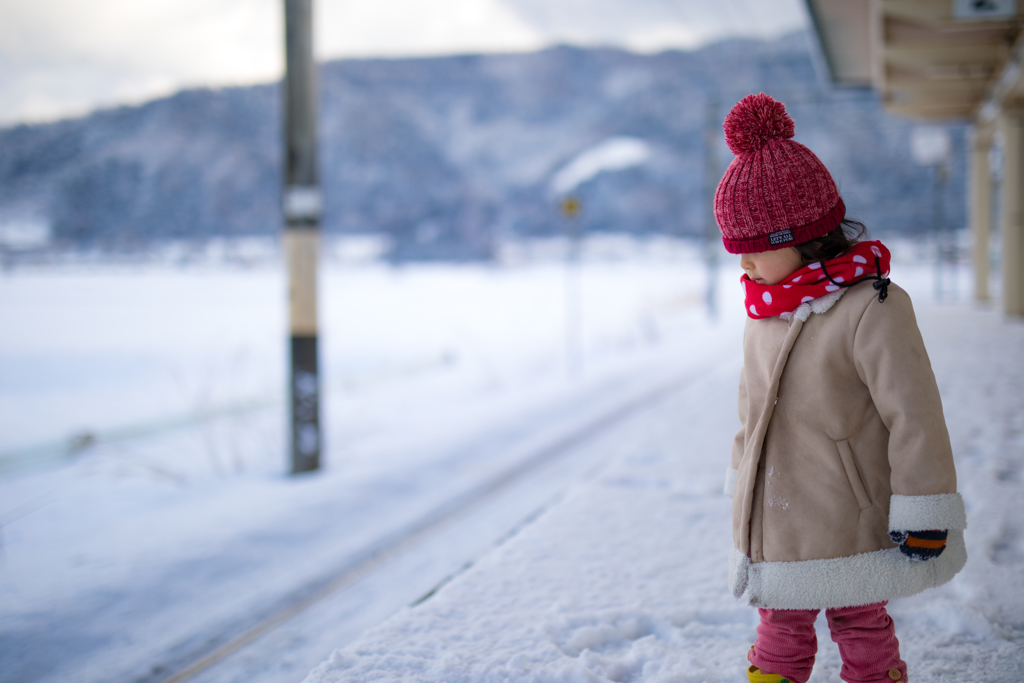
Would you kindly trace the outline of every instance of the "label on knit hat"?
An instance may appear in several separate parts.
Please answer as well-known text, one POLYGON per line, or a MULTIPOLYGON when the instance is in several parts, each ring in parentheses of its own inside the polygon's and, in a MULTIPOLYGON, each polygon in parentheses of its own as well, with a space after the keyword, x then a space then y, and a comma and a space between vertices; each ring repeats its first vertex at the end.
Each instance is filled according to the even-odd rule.
POLYGON ((774 232, 769 234, 769 243, 774 246, 794 241, 794 237, 790 229, 785 229, 785 230, 774 232))

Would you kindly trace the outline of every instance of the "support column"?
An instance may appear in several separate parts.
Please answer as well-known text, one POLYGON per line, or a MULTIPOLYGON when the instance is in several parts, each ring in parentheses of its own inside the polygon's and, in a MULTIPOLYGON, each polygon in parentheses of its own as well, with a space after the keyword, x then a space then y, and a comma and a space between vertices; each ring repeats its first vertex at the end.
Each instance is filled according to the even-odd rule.
POLYGON ((1024 109, 1006 107, 999 116, 999 124, 1004 146, 1000 220, 1002 265, 1003 309, 1008 316, 1024 316, 1024 221, 1022 217, 1024 210, 1024 175, 1024 109))
POLYGON ((977 128, 972 132, 970 164, 970 185, 969 189, 970 225, 972 237, 972 255, 974 278, 974 299, 979 302, 987 302, 990 298, 989 289, 990 267, 989 242, 991 227, 992 182, 989 161, 991 146, 991 135, 977 128))

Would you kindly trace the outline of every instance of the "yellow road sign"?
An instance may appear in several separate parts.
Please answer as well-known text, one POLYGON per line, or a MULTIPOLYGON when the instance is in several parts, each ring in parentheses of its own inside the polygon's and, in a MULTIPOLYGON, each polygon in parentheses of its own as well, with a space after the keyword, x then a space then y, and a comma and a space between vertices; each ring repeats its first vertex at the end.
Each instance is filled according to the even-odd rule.
POLYGON ((560 202, 560 208, 562 212, 566 217, 571 219, 576 217, 582 209, 582 204, 579 199, 573 196, 567 196, 560 202))

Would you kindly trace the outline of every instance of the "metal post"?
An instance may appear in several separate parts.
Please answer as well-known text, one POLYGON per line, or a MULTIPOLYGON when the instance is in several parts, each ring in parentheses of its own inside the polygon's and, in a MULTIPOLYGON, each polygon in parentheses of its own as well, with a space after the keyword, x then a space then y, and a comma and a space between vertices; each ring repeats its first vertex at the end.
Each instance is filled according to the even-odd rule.
POLYGON ((561 200, 560 208, 565 219, 565 231, 567 244, 565 278, 566 340, 566 367, 569 376, 574 379, 582 375, 583 357, 582 324, 582 291, 580 258, 581 244, 581 237, 577 219, 582 207, 578 198, 570 195, 561 200))
POLYGON ((933 228, 935 236, 936 250, 935 291, 937 301, 944 301, 947 286, 946 281, 949 277, 951 268, 951 249, 945 223, 945 189, 949 174, 947 163, 943 161, 934 165, 933 214, 933 228))
POLYGON ((318 181, 316 145, 316 90, 312 43, 312 0, 285 0, 286 71, 284 81, 284 135, 285 139, 283 209, 285 221, 284 244, 287 260, 289 288, 291 359, 290 383, 291 405, 291 449, 293 474, 319 469, 322 443, 320 424, 320 385, 318 368, 317 277, 319 246, 319 226, 322 202, 318 181))

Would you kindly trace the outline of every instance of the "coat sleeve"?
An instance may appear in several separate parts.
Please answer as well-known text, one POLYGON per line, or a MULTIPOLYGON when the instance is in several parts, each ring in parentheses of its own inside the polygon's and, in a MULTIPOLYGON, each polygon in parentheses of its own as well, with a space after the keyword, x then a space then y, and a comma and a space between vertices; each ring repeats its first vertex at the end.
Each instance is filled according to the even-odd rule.
POLYGON ((854 360, 858 374, 869 390, 873 402, 889 433, 888 456, 891 473, 890 530, 963 529, 966 523, 962 499, 956 492, 956 476, 952 452, 938 388, 909 297, 905 291, 893 285, 883 303, 872 297, 858 323, 853 342, 854 360))
POLYGON ((743 454, 745 443, 747 408, 747 394, 744 367, 740 373, 738 400, 738 408, 740 427, 733 440, 730 464, 726 471, 724 490, 725 495, 732 497, 735 489, 739 465, 743 454))

